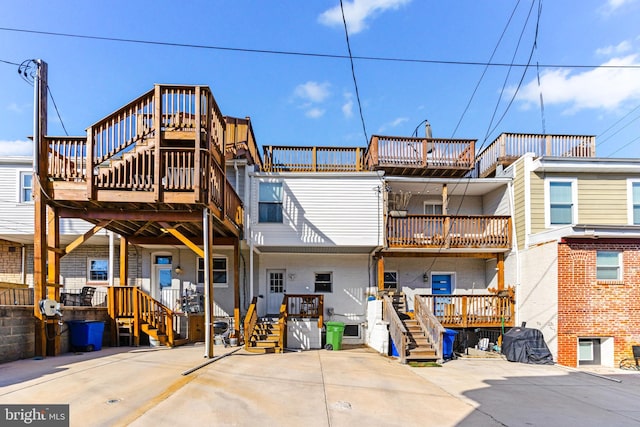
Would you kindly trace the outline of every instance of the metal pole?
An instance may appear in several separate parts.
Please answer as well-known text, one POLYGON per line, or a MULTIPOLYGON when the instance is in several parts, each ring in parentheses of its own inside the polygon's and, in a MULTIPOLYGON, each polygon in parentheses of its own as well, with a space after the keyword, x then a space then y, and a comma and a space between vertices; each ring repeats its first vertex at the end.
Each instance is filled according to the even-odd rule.
POLYGON ((210 297, 211 299, 210 290, 210 269, 211 255, 209 252, 210 243, 209 220, 209 209, 205 208, 203 211, 204 259, 204 278, 205 322, 205 358, 211 358, 213 355, 211 342, 212 342, 211 332, 212 328, 212 320, 210 306, 211 308, 210 297))

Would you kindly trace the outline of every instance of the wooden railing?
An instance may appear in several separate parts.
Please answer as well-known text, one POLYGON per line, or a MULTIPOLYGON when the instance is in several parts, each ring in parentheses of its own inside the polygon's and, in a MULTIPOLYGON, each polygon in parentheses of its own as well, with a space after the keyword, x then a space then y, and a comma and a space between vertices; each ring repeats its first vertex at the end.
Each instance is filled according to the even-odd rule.
POLYGON ((405 217, 387 217, 387 242, 390 247, 419 247, 452 248, 511 248, 512 222, 510 216, 462 216, 440 215, 409 215, 405 217))
POLYGON ((421 138, 386 136, 373 135, 366 154, 366 165, 369 170, 378 167, 404 167, 469 169, 473 167, 475 159, 475 140, 458 140, 427 138, 421 138))
POLYGON ((243 325, 244 333, 244 344, 247 350, 250 346, 250 341, 249 339, 254 330, 258 320, 257 307, 257 300, 258 298, 254 296, 248 309, 244 319, 244 327, 243 325))
POLYGON ((78 181, 82 182, 86 181, 86 137, 70 137, 47 137, 48 147, 49 145, 48 156, 48 175, 51 179, 55 180, 78 181))
POLYGON ((285 302, 287 309, 287 318, 318 318, 318 328, 323 328, 323 316, 324 310, 323 295, 295 294, 285 294, 285 302))
POLYGON ((363 170, 363 159, 364 149, 357 147, 297 147, 275 146, 264 147, 264 158, 263 163, 264 171, 269 172, 357 172, 363 170))
POLYGON ((17 284, 4 282, 0 282, 0 305, 34 305, 34 289, 25 284, 17 284))
POLYGON ((139 337, 141 324, 146 324, 151 328, 156 330, 159 335, 166 335, 169 346, 175 346, 177 319, 181 316, 143 292, 138 287, 124 286, 113 286, 108 288, 108 310, 109 316, 114 323, 117 318, 130 318, 134 319, 135 326, 134 335, 139 343, 139 337))
POLYGON ((277 325, 278 325, 279 338, 278 339, 278 348, 283 352, 286 345, 286 337, 287 331, 286 329, 288 317, 287 300, 287 296, 285 295, 282 300, 279 312, 279 316, 277 325))
POLYGON ((486 295, 414 295, 414 307, 417 300, 423 299, 427 310, 445 327, 487 327, 514 326, 515 320, 515 302, 510 296, 486 295))
POLYGON ((477 157, 473 177, 483 177, 487 173, 494 170, 497 163, 506 160, 514 160, 527 153, 532 153, 536 156, 579 157, 595 157, 596 153, 595 136, 569 135, 552 135, 530 134, 503 133, 480 153, 477 157))
POLYGON ((406 363, 407 349, 407 331, 396 311, 393 305, 393 302, 389 296, 385 294, 383 301, 383 319, 389 323, 389 328, 390 336, 397 350, 401 363, 406 363))
POLYGON ((422 298, 416 298, 414 301, 414 308, 415 318, 418 322, 425 333, 436 350, 436 354, 440 359, 444 359, 443 340, 443 336, 445 332, 445 329, 427 306, 425 300, 422 298))

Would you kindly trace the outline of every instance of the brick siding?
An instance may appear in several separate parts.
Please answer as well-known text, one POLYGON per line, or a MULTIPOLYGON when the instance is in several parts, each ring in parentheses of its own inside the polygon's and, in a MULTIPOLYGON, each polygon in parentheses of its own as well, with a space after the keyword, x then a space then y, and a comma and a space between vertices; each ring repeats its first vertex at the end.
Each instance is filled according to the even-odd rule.
POLYGON ((605 239, 593 240, 568 239, 558 244, 558 363, 567 366, 578 366, 578 337, 612 337, 614 341, 614 362, 616 366, 622 358, 631 357, 631 346, 640 344, 640 240, 605 239), (622 251, 622 280, 613 284, 599 283, 596 279, 596 253, 598 251, 622 251))

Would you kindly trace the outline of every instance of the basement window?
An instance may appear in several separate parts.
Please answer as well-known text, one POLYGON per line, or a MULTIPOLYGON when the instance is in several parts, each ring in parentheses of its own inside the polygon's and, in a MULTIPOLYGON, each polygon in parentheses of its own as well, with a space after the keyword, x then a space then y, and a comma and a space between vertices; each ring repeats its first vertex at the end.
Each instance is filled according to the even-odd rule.
POLYGON ((357 324, 350 324, 352 325, 346 324, 345 327, 343 335, 345 337, 356 338, 360 338, 360 326, 357 324))
POLYGON ((398 282, 397 278, 398 274, 397 271, 385 271, 384 274, 384 289, 397 289, 398 282))
POLYGON ((315 273, 314 292, 317 293, 321 292, 326 293, 332 293, 332 272, 321 272, 319 273, 315 273))

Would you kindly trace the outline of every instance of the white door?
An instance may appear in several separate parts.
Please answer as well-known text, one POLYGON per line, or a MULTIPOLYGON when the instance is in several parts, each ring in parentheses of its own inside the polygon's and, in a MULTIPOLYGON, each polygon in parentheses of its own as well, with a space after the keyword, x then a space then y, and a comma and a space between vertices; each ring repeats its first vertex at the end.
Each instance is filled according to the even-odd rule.
POLYGON ((267 301, 267 314, 279 314, 281 304, 286 291, 285 284, 285 270, 267 270, 267 286, 268 290, 267 301))

